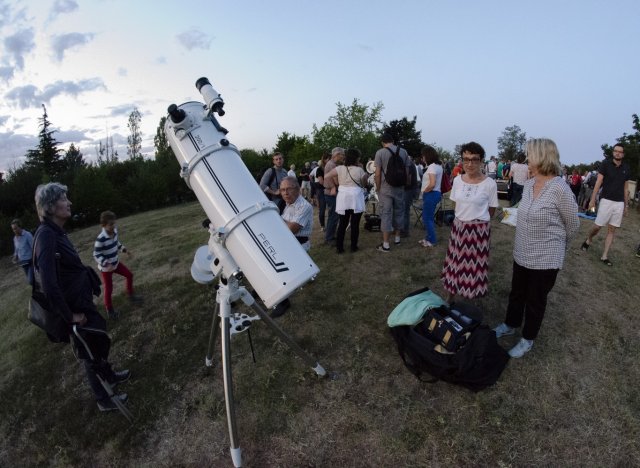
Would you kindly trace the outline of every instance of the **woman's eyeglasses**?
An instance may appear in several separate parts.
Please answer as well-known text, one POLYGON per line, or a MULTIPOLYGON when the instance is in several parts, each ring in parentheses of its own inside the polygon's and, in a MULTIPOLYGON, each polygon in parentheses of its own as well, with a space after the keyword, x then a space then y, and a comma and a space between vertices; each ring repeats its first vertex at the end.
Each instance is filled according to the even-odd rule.
POLYGON ((482 161, 480 158, 462 158, 463 163, 466 164, 476 164, 482 161))

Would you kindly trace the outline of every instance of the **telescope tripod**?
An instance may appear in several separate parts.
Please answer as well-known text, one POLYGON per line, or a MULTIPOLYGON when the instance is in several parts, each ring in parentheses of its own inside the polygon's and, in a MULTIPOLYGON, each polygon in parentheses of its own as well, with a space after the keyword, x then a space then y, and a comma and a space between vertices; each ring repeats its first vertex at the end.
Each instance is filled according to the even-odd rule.
POLYGON ((223 372, 223 380, 230 444, 231 455, 235 467, 242 467, 241 449, 239 448, 235 414, 230 349, 231 336, 249 330, 253 320, 261 320, 301 358, 304 362, 311 366, 314 372, 321 377, 326 375, 325 369, 296 343, 290 336, 285 333, 255 300, 253 296, 242 286, 240 286, 238 278, 233 274, 230 278, 220 277, 210 333, 207 354, 205 361, 206 366, 212 366, 212 350, 215 345, 217 328, 220 328, 223 372), (234 313, 232 304, 240 300, 258 315, 252 316, 234 313))

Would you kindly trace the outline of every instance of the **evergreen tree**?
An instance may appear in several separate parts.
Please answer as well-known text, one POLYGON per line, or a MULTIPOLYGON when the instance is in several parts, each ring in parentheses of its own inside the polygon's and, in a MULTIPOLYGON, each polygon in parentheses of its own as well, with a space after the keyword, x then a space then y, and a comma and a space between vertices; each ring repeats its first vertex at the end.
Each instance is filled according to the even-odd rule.
POLYGON ((41 129, 39 133, 39 143, 37 148, 27 152, 25 164, 27 168, 31 168, 35 169, 44 175, 50 180, 56 179, 64 170, 64 162, 61 156, 61 151, 58 147, 59 144, 53 135, 57 131, 51 129, 51 122, 49 121, 45 105, 43 103, 43 115, 39 120, 41 129))
POLYGON ((70 172, 74 172, 81 168, 86 166, 82 152, 72 142, 71 144, 66 152, 64 159, 64 166, 66 171, 70 172))

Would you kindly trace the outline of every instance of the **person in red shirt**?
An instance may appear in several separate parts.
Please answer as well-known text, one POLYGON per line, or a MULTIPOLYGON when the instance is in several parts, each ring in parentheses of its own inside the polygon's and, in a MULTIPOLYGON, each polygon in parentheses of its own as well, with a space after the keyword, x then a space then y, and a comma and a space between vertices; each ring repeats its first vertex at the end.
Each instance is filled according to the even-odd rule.
POLYGON ((453 169, 451 173, 451 177, 452 179, 459 175, 463 173, 463 169, 462 162, 459 162, 453 169))

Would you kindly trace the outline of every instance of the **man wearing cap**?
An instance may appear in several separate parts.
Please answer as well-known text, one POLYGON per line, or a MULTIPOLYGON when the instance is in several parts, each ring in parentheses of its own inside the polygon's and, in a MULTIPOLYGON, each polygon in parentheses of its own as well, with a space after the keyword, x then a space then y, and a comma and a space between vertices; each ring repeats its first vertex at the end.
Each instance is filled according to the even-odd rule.
MULTIPOLYGON (((388 163, 391 157, 396 154, 398 147, 394 144, 394 140, 391 134, 385 132, 382 136, 381 141, 383 148, 377 151, 374 158, 376 167, 375 178, 376 191, 379 199, 378 206, 381 223, 381 229, 383 238, 383 242, 376 249, 382 252, 389 252, 391 234, 394 233, 394 245, 400 244, 400 233, 404 223, 404 194, 405 188, 402 186, 395 187, 387 183, 384 173, 386 173, 388 163)), ((399 154, 404 163, 406 172, 406 180, 409 181, 409 157, 407 151, 400 147, 399 154)))

